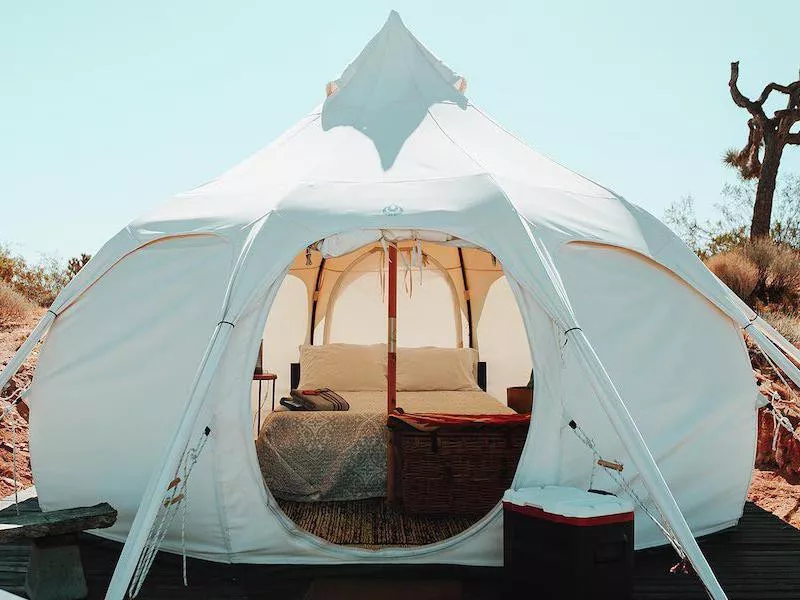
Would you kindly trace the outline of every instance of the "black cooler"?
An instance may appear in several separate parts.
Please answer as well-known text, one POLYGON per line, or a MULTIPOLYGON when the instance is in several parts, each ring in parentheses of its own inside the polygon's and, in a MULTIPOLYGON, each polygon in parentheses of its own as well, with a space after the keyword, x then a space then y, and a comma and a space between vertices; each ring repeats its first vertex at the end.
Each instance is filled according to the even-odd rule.
POLYGON ((632 503, 613 495, 586 491, 571 487, 547 486, 507 491, 504 497, 504 561, 507 598, 566 599, 604 599, 624 600, 632 597, 634 549, 634 517, 632 503))

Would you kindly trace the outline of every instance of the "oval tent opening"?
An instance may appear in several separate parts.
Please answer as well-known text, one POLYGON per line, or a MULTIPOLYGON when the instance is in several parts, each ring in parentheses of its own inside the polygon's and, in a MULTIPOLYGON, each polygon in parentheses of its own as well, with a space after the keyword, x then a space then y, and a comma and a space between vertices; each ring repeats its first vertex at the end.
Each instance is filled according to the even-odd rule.
POLYGON ((443 541, 465 531, 488 515, 511 485, 527 435, 533 396, 530 353, 521 314, 506 283, 501 264, 487 251, 452 237, 432 232, 420 232, 425 239, 399 239, 390 232, 381 232, 382 239, 336 255, 329 254, 332 245, 324 240, 308 247, 294 259, 266 320, 260 354, 262 375, 255 374, 252 401, 256 452, 264 482, 283 513, 304 531, 334 544, 371 548, 419 546, 443 541), (277 377, 268 387, 257 385, 272 373, 277 377), (481 354, 484 345, 491 360, 481 354))

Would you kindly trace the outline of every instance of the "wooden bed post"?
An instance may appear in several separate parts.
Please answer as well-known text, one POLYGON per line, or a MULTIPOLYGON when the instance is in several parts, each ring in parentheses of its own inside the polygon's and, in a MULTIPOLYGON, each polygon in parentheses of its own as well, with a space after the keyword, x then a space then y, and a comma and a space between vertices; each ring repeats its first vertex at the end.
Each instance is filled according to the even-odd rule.
POLYGON ((387 414, 392 414, 396 409, 396 360, 397 322, 397 246, 390 243, 388 250, 389 261, 388 272, 388 331, 387 348, 388 352, 387 359, 387 414))

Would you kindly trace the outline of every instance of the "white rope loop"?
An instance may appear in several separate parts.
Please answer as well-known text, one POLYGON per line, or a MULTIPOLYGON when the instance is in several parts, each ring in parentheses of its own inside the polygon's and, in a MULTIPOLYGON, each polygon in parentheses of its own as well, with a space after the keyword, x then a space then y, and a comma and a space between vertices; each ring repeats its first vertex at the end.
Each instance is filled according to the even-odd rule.
MULTIPOLYGON (((772 448, 773 452, 777 450, 779 435, 779 425, 785 428, 792 436, 796 440, 800 443, 800 429, 796 429, 792 424, 789 418, 771 401, 764 407, 771 415, 773 419, 773 437, 772 448)), ((756 346, 761 354, 786 388, 791 391, 791 385, 787 382, 779 368, 765 352, 756 343, 756 346)), ((769 391, 773 401, 778 401, 783 402, 782 397, 774 390, 769 391)))

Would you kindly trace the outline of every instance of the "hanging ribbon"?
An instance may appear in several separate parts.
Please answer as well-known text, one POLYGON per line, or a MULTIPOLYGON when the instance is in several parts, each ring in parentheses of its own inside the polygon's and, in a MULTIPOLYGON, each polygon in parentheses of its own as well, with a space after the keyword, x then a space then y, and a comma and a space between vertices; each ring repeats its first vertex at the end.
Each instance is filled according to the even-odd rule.
POLYGON ((187 499, 189 478, 194 467, 208 440, 211 431, 210 427, 205 427, 194 446, 187 449, 181 460, 181 465, 176 476, 168 486, 166 492, 138 563, 130 583, 129 592, 130 598, 134 598, 138 595, 161 545, 178 507, 183 503, 183 516, 181 528, 182 560, 182 570, 184 585, 188 585, 186 566, 185 527, 188 510, 187 499))

